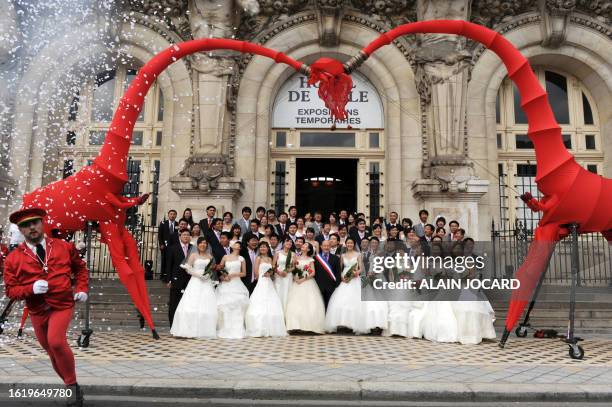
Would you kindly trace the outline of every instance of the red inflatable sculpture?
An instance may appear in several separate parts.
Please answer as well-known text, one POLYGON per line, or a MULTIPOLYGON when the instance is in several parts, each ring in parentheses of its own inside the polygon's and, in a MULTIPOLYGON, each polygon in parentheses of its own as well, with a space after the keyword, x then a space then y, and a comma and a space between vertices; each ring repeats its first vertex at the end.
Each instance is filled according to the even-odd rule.
POLYGON ((483 44, 498 55, 507 68, 509 77, 516 85, 521 95, 522 107, 527 115, 529 124, 528 135, 534 145, 537 163, 536 183, 543 197, 539 202, 528 195, 524 197, 531 209, 544 212, 525 262, 516 273, 522 287, 513 293, 502 344, 518 320, 540 277, 544 272, 556 243, 568 234, 567 224, 578 223, 580 233, 601 232, 608 240, 612 240, 612 211, 608 208, 612 198, 612 181, 584 170, 564 146, 561 135, 561 129, 554 117, 545 91, 540 85, 527 60, 511 43, 498 33, 482 26, 459 20, 436 20, 405 24, 383 34, 345 64, 330 58, 320 58, 311 68, 276 51, 243 41, 219 39, 201 39, 178 44, 158 54, 142 68, 120 102, 99 155, 93 163, 67 179, 53 183, 24 196, 23 208, 40 207, 48 211, 47 230, 57 229, 71 231, 83 229, 86 221, 98 221, 103 238, 109 246, 114 266, 136 305, 156 335, 150 315, 148 297, 144 280, 144 271, 139 261, 136 243, 124 226, 125 209, 142 203, 146 197, 127 199, 120 195, 127 180, 126 167, 133 127, 142 106, 145 95, 155 79, 169 65, 183 56, 196 52, 225 49, 262 55, 286 64, 309 76, 309 83, 319 82, 319 94, 335 120, 344 120, 347 116, 345 108, 352 83, 349 75, 376 50, 403 35, 421 33, 440 33, 461 35, 483 44))
MULTIPOLYGON (((279 52, 249 42, 221 39, 199 39, 175 45, 159 53, 143 66, 122 98, 110 124, 102 149, 93 163, 67 178, 37 189, 24 195, 22 208, 42 207, 48 215, 45 221, 46 234, 52 231, 71 232, 84 229, 88 221, 98 221, 103 240, 108 245, 113 264, 121 281, 126 287, 135 305, 147 322, 155 338, 159 338, 151 317, 149 299, 144 278, 144 270, 140 262, 137 243, 124 226, 126 209, 144 203, 148 195, 136 198, 126 198, 120 195, 128 180, 127 173, 128 152, 130 147, 134 125, 142 108, 145 95, 160 73, 175 61, 191 53, 221 49, 257 54, 271 58, 278 63, 284 63, 308 75, 311 70, 304 64, 294 60, 279 52)), ((327 80, 330 75, 320 74, 327 80)))
POLYGON ((381 35, 344 66, 349 73, 363 62, 377 49, 388 44, 399 36, 418 33, 440 33, 461 35, 481 43, 498 55, 508 70, 508 76, 516 85, 521 95, 521 106, 527 115, 529 126, 528 135, 535 148, 537 167, 536 181, 543 198, 539 201, 528 195, 522 197, 532 210, 543 212, 525 261, 514 276, 520 280, 520 288, 513 292, 503 336, 500 343, 502 347, 531 297, 540 278, 546 270, 550 258, 557 242, 569 234, 568 224, 579 224, 579 233, 601 232, 608 241, 612 241, 612 180, 590 172, 581 167, 564 146, 559 126, 550 107, 547 94, 538 81, 528 61, 511 43, 498 33, 485 27, 459 20, 437 20, 405 24, 381 35))

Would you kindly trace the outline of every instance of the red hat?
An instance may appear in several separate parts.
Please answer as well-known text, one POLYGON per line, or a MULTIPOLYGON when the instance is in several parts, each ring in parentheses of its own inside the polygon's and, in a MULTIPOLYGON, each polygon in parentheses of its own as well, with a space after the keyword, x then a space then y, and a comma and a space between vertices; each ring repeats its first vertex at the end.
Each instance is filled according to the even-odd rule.
POLYGON ((43 219, 47 214, 45 210, 38 208, 29 208, 27 209, 23 209, 15 212, 11 214, 9 218, 10 222, 19 225, 25 222, 37 219, 43 219))

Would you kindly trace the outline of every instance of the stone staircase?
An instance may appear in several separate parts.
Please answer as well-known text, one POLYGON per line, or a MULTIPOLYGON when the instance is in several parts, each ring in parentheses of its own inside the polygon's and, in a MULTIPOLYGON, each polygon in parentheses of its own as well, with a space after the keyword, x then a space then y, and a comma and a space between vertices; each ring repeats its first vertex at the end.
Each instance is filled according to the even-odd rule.
MULTIPOLYGON (((91 279, 90 325, 94 331, 117 330, 138 330, 141 324, 136 310, 125 288, 118 279, 91 279)), ((577 336, 591 337, 596 336, 612 336, 612 288, 591 288, 581 287, 577 289, 575 327, 577 336)), ((555 286, 544 286, 530 320, 533 328, 552 328, 562 333, 566 332, 568 323, 569 301, 569 287, 555 286)), ((169 290, 160 280, 149 280, 147 284, 150 297, 152 317, 159 332, 169 330, 169 323, 167 318, 169 290)), ((501 331, 505 322, 510 292, 499 292, 491 298, 492 305, 496 312, 496 328, 501 331)), ((80 329, 84 326, 85 308, 84 304, 79 304, 75 310, 76 329, 80 329)), ((13 311, 9 320, 10 325, 18 324, 23 305, 19 304, 13 311)), ((7 304, 5 298, 1 305, 7 304)))

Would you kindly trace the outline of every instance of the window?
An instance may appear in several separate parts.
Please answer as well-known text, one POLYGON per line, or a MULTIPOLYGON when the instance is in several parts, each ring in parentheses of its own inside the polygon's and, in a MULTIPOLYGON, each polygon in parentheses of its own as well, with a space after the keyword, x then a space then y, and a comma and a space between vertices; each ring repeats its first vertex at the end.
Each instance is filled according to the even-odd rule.
POLYGON ((595 136, 596 135, 588 134, 586 135, 585 136, 585 148, 588 150, 594 150, 596 149, 596 145, 595 136))
POLYGON ((569 134, 562 134, 563 141, 564 145, 567 149, 571 149, 572 147, 571 139, 571 135, 569 134))
MULTIPOLYGON (((507 77, 502 83, 498 92, 495 107, 496 132, 490 142, 496 145, 500 165, 499 174, 500 219, 504 225, 512 228, 516 220, 520 220, 529 228, 536 225, 537 217, 520 201, 520 195, 527 190, 535 196, 538 191, 535 184, 536 154, 533 144, 527 135, 528 129, 527 117, 521 108, 520 95, 512 82, 507 77)), ((599 140, 600 132, 597 108, 589 91, 577 78, 554 67, 535 66, 533 71, 542 87, 547 91, 551 108, 560 127, 563 144, 579 161, 596 167, 603 165, 604 155, 599 140)))
POLYGON ((64 160, 63 173, 63 178, 66 178, 71 175, 74 174, 74 160, 72 159, 66 159, 68 160, 64 160))
POLYGON ((380 137, 378 132, 372 132, 370 133, 369 134, 369 148, 379 148, 380 146, 380 137))
POLYGON ((560 124, 570 124, 567 84, 567 79, 563 76, 554 72, 546 70, 545 72, 546 90, 548 94, 550 104, 556 119, 560 124))
MULTIPOLYGON (((66 120, 66 144, 62 145, 60 162, 73 159, 75 169, 97 155, 104 142, 109 125, 119 101, 128 87, 137 76, 137 66, 121 66, 99 73, 95 79, 86 83, 66 100, 68 106, 66 120)), ((128 164, 129 186, 124 192, 133 196, 144 189, 152 190, 151 185, 159 182, 160 147, 163 141, 164 119, 165 114, 163 94, 156 80, 145 97, 145 102, 133 129, 130 153, 131 157, 128 164)), ((131 220, 155 221, 156 208, 149 204, 136 207, 130 212, 131 220)))
POLYGON ((102 145, 104 142, 106 134, 106 131, 102 130, 103 131, 91 131, 89 134, 89 145, 102 145))
POLYGON ((300 147, 355 147, 355 133, 324 132, 300 132, 300 147))
POLYGON ((76 144, 76 137, 77 139, 76 132, 74 131, 68 131, 66 137, 66 144, 72 146, 76 144))
POLYGON ((533 149, 534 147, 533 143, 526 134, 516 134, 515 138, 516 148, 519 149, 533 149))
POLYGON ((285 131, 277 131, 276 134, 276 147, 286 147, 287 135, 285 131))
POLYGON ((114 110, 115 75, 115 71, 108 71, 98 75, 96 82, 96 86, 93 92, 93 100, 91 120, 99 122, 107 122, 111 121, 114 110))
POLYGON ((380 200, 381 196, 380 191, 381 184, 380 183, 380 163, 376 162, 371 162, 369 168, 369 198, 370 220, 372 220, 379 216, 380 216, 380 200))
POLYGON ((597 165, 595 164, 589 164, 585 167, 587 167, 587 170, 595 174, 599 173, 598 172, 597 169, 597 165))
POLYGON ((286 194, 285 190, 286 184, 286 161, 275 161, 274 182, 274 208, 277 213, 279 213, 285 210, 285 198, 286 194))
POLYGON ((143 131, 134 131, 132 135, 132 145, 142 146, 143 144, 143 131))

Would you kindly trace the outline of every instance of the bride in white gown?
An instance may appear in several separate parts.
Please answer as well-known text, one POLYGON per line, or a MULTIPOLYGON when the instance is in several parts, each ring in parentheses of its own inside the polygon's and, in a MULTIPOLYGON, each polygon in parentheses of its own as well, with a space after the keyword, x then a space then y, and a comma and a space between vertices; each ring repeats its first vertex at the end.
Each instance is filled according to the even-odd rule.
POLYGON ((256 271, 257 284, 251 296, 245 319, 246 327, 246 335, 252 337, 281 336, 287 336, 285 325, 283 306, 270 275, 273 266, 268 243, 264 241, 258 244, 258 255, 254 267, 256 271))
POLYGON ((293 242, 291 238, 286 238, 283 242, 283 246, 282 250, 275 254, 274 261, 275 274, 274 279, 274 285, 283 306, 283 311, 285 311, 288 297, 288 294, 293 281, 293 274, 291 273, 292 261, 295 256, 295 252, 293 250, 293 242))
POLYGON ((197 251, 189 256, 187 263, 182 266, 192 276, 189 281, 181 300, 177 307, 170 332, 174 336, 190 338, 216 338, 217 314, 217 303, 212 278, 214 270, 208 265, 215 260, 207 253, 208 244, 204 236, 197 239, 197 251))
POLYGON ((292 284, 288 294, 288 299, 286 309, 286 325, 287 331, 297 331, 318 333, 322 334, 325 330, 325 307, 322 295, 314 278, 315 269, 313 256, 314 252, 313 246, 309 243, 304 243, 301 249, 302 255, 294 258, 294 267, 305 272, 304 277, 294 276, 292 284))
POLYGON ((361 298, 361 284, 360 273, 362 269, 361 255, 355 249, 355 240, 349 237, 345 242, 346 251, 341 257, 341 264, 343 268, 341 275, 342 281, 334 291, 329 301, 325 321, 325 327, 327 332, 336 332, 339 326, 350 329, 356 334, 369 333, 370 328, 366 329, 364 319, 361 313, 362 309, 361 298))
POLYGON ((226 273, 222 273, 219 278, 221 282, 217 288, 216 294, 218 311, 217 336, 221 338, 236 339, 244 337, 245 333, 244 316, 249 304, 249 292, 240 278, 246 276, 246 266, 244 258, 239 254, 241 246, 239 242, 232 244, 232 253, 224 256, 221 261, 220 266, 226 273))

